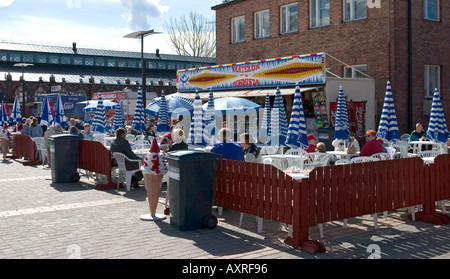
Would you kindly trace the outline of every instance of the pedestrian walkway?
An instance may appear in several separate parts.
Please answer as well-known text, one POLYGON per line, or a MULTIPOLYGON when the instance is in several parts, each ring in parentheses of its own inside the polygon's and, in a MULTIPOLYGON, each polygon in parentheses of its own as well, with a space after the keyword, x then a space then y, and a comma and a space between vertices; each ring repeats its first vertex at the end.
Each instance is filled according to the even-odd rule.
MULTIPOLYGON (((241 227, 238 227, 240 213, 225 209, 222 216, 218 216, 218 224, 216 228, 190 231, 181 231, 170 225, 170 218, 157 222, 141 221, 139 216, 149 212, 145 188, 133 189, 128 192, 124 189, 99 191, 94 189, 95 183, 94 179, 83 176, 78 183, 53 184, 51 177, 51 170, 46 166, 23 166, 19 161, 0 162, 0 258, 17 259, 64 259, 71 258, 94 259, 127 259, 131 258, 150 259, 361 259, 370 258, 411 259, 450 258, 450 225, 437 226, 408 219, 406 211, 391 212, 386 220, 379 214, 379 229, 375 230, 373 226, 372 217, 368 215, 350 219, 347 229, 342 227, 342 222, 324 223, 324 238, 320 239, 318 227, 310 227, 310 237, 321 241, 327 249, 327 253, 317 253, 313 255, 294 249, 283 242, 288 233, 286 228, 273 221, 264 220, 262 234, 257 234, 257 223, 254 216, 245 214, 241 227)), ((163 186, 158 212, 163 214, 166 192, 163 186)), ((450 212, 450 204, 447 200, 447 212, 450 212)), ((213 208, 213 214, 217 215, 217 210, 213 208)))

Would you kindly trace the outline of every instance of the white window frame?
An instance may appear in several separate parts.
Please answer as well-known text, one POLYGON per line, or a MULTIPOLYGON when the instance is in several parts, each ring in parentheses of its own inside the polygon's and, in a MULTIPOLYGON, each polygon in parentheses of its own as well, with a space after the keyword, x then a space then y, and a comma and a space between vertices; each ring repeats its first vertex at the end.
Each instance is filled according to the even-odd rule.
POLYGON ((317 28, 327 26, 331 25, 330 24, 330 0, 310 0, 310 28, 317 28), (323 17, 322 16, 322 11, 328 11, 328 18, 327 22, 323 23, 322 22, 323 17), (325 7, 321 7, 321 5, 320 5, 322 1, 327 1, 328 5, 325 4, 325 7))
POLYGON ((255 39, 266 38, 270 36, 270 10, 263 10, 265 11, 256 12, 254 16, 254 33, 255 39))
POLYGON ((368 18, 367 17, 367 1, 365 0, 343 0, 343 20, 344 22, 348 22, 360 20, 368 18), (364 16, 360 16, 358 17, 355 13, 356 5, 358 1, 364 2, 365 11, 366 11, 365 15, 364 16), (347 3, 349 3, 350 7, 349 15, 347 15, 346 6, 347 3))
POLYGON ((434 94, 436 87, 439 91, 440 89, 440 66, 438 65, 425 65, 425 69, 424 76, 425 80, 424 87, 425 92, 424 95, 425 98, 432 98, 434 94), (432 71, 436 71, 435 83, 438 83, 430 85, 432 71))
POLYGON ((231 25, 231 33, 232 43, 237 43, 246 41, 245 40, 245 16, 240 16, 238 17, 232 18, 231 25))
POLYGON ((286 34, 291 33, 298 32, 298 3, 292 3, 294 4, 285 5, 280 7, 280 30, 281 34, 286 34), (294 23, 292 27, 290 21, 292 15, 290 11, 291 6, 296 6, 297 8, 295 25, 294 23), (285 16, 283 16, 283 13, 285 13, 285 16))
POLYGON ((439 21, 440 16, 439 13, 439 0, 428 0, 424 0, 424 19, 434 21, 439 21), (432 1, 435 3, 434 12, 435 12, 436 18, 433 18, 429 17, 429 6, 428 4, 432 1))
POLYGON ((366 74, 367 76, 367 64, 360 64, 362 65, 358 65, 346 66, 344 68, 344 77, 347 78, 365 78, 368 77, 363 75, 366 74), (347 74, 347 70, 348 70, 351 69, 351 76, 348 76, 347 74), (358 77, 358 75, 362 75, 365 77, 358 77), (363 72, 365 74, 362 74, 363 72), (358 72, 359 70, 360 72, 358 72), (362 73, 360 73, 361 71, 362 73))

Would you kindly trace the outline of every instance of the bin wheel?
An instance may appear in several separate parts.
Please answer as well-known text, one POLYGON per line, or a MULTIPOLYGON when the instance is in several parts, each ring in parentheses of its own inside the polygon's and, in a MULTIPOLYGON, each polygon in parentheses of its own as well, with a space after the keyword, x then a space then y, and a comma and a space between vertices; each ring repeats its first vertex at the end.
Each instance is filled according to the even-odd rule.
POLYGON ((209 229, 214 229, 217 225, 218 221, 216 216, 212 215, 206 215, 203 221, 205 227, 209 229))
POLYGON ((73 173, 72 180, 74 182, 79 182, 80 178, 80 176, 78 172, 74 174, 73 173))

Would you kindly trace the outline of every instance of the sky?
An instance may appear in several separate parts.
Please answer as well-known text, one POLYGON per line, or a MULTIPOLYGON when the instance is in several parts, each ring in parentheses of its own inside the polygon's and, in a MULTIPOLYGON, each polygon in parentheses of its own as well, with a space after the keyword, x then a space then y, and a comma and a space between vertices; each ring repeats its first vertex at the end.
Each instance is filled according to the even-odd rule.
MULTIPOLYGON (((215 22, 215 12, 210 7, 220 4, 223 0, 197 0, 193 1, 179 0, 0 0, 0 42, 6 42, 27 43, 45 45, 72 47, 72 43, 76 42, 78 48, 91 48, 134 51, 141 52, 141 43, 139 39, 124 38, 124 36, 132 32, 152 29, 159 32, 164 32, 163 24, 174 18, 187 15, 191 10, 201 14, 215 22)), ((155 53, 156 49, 160 49, 160 53, 175 54, 169 43, 166 34, 156 34, 144 38, 144 52, 155 53)))

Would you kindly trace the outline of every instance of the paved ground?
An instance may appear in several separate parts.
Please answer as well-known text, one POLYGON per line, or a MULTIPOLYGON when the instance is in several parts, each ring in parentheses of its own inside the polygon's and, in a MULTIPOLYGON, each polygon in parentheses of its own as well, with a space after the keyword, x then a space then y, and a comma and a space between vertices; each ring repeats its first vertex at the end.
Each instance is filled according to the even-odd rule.
MULTIPOLYGON (((9 160, 0 164, 0 258, 17 259, 62 259, 71 258, 94 259, 128 259, 132 258, 149 259, 334 259, 361 259, 380 256, 384 259, 411 259, 450 258, 450 225, 436 226, 407 219, 405 211, 390 212, 388 219, 379 218, 379 229, 374 230, 371 216, 364 216, 350 219, 348 228, 342 228, 342 222, 325 223, 323 242, 328 252, 312 255, 292 248, 282 243, 288 234, 285 228, 280 230, 279 223, 264 220, 262 235, 257 233, 255 216, 245 215, 242 227, 238 227, 239 213, 229 210, 224 210, 217 227, 211 230, 180 231, 170 224, 170 218, 157 222, 142 222, 138 216, 149 212, 145 189, 143 187, 127 192, 123 189, 99 191, 94 189, 95 181, 91 178, 84 177, 77 183, 53 184, 51 177, 51 169, 43 166, 24 166, 18 161, 9 160)), ((163 187, 158 210, 161 214, 164 210, 165 192, 163 187)), ((314 239, 320 239, 317 227, 310 227, 310 236, 314 239)), ((450 202, 447 201, 447 212, 450 212, 450 202)))

